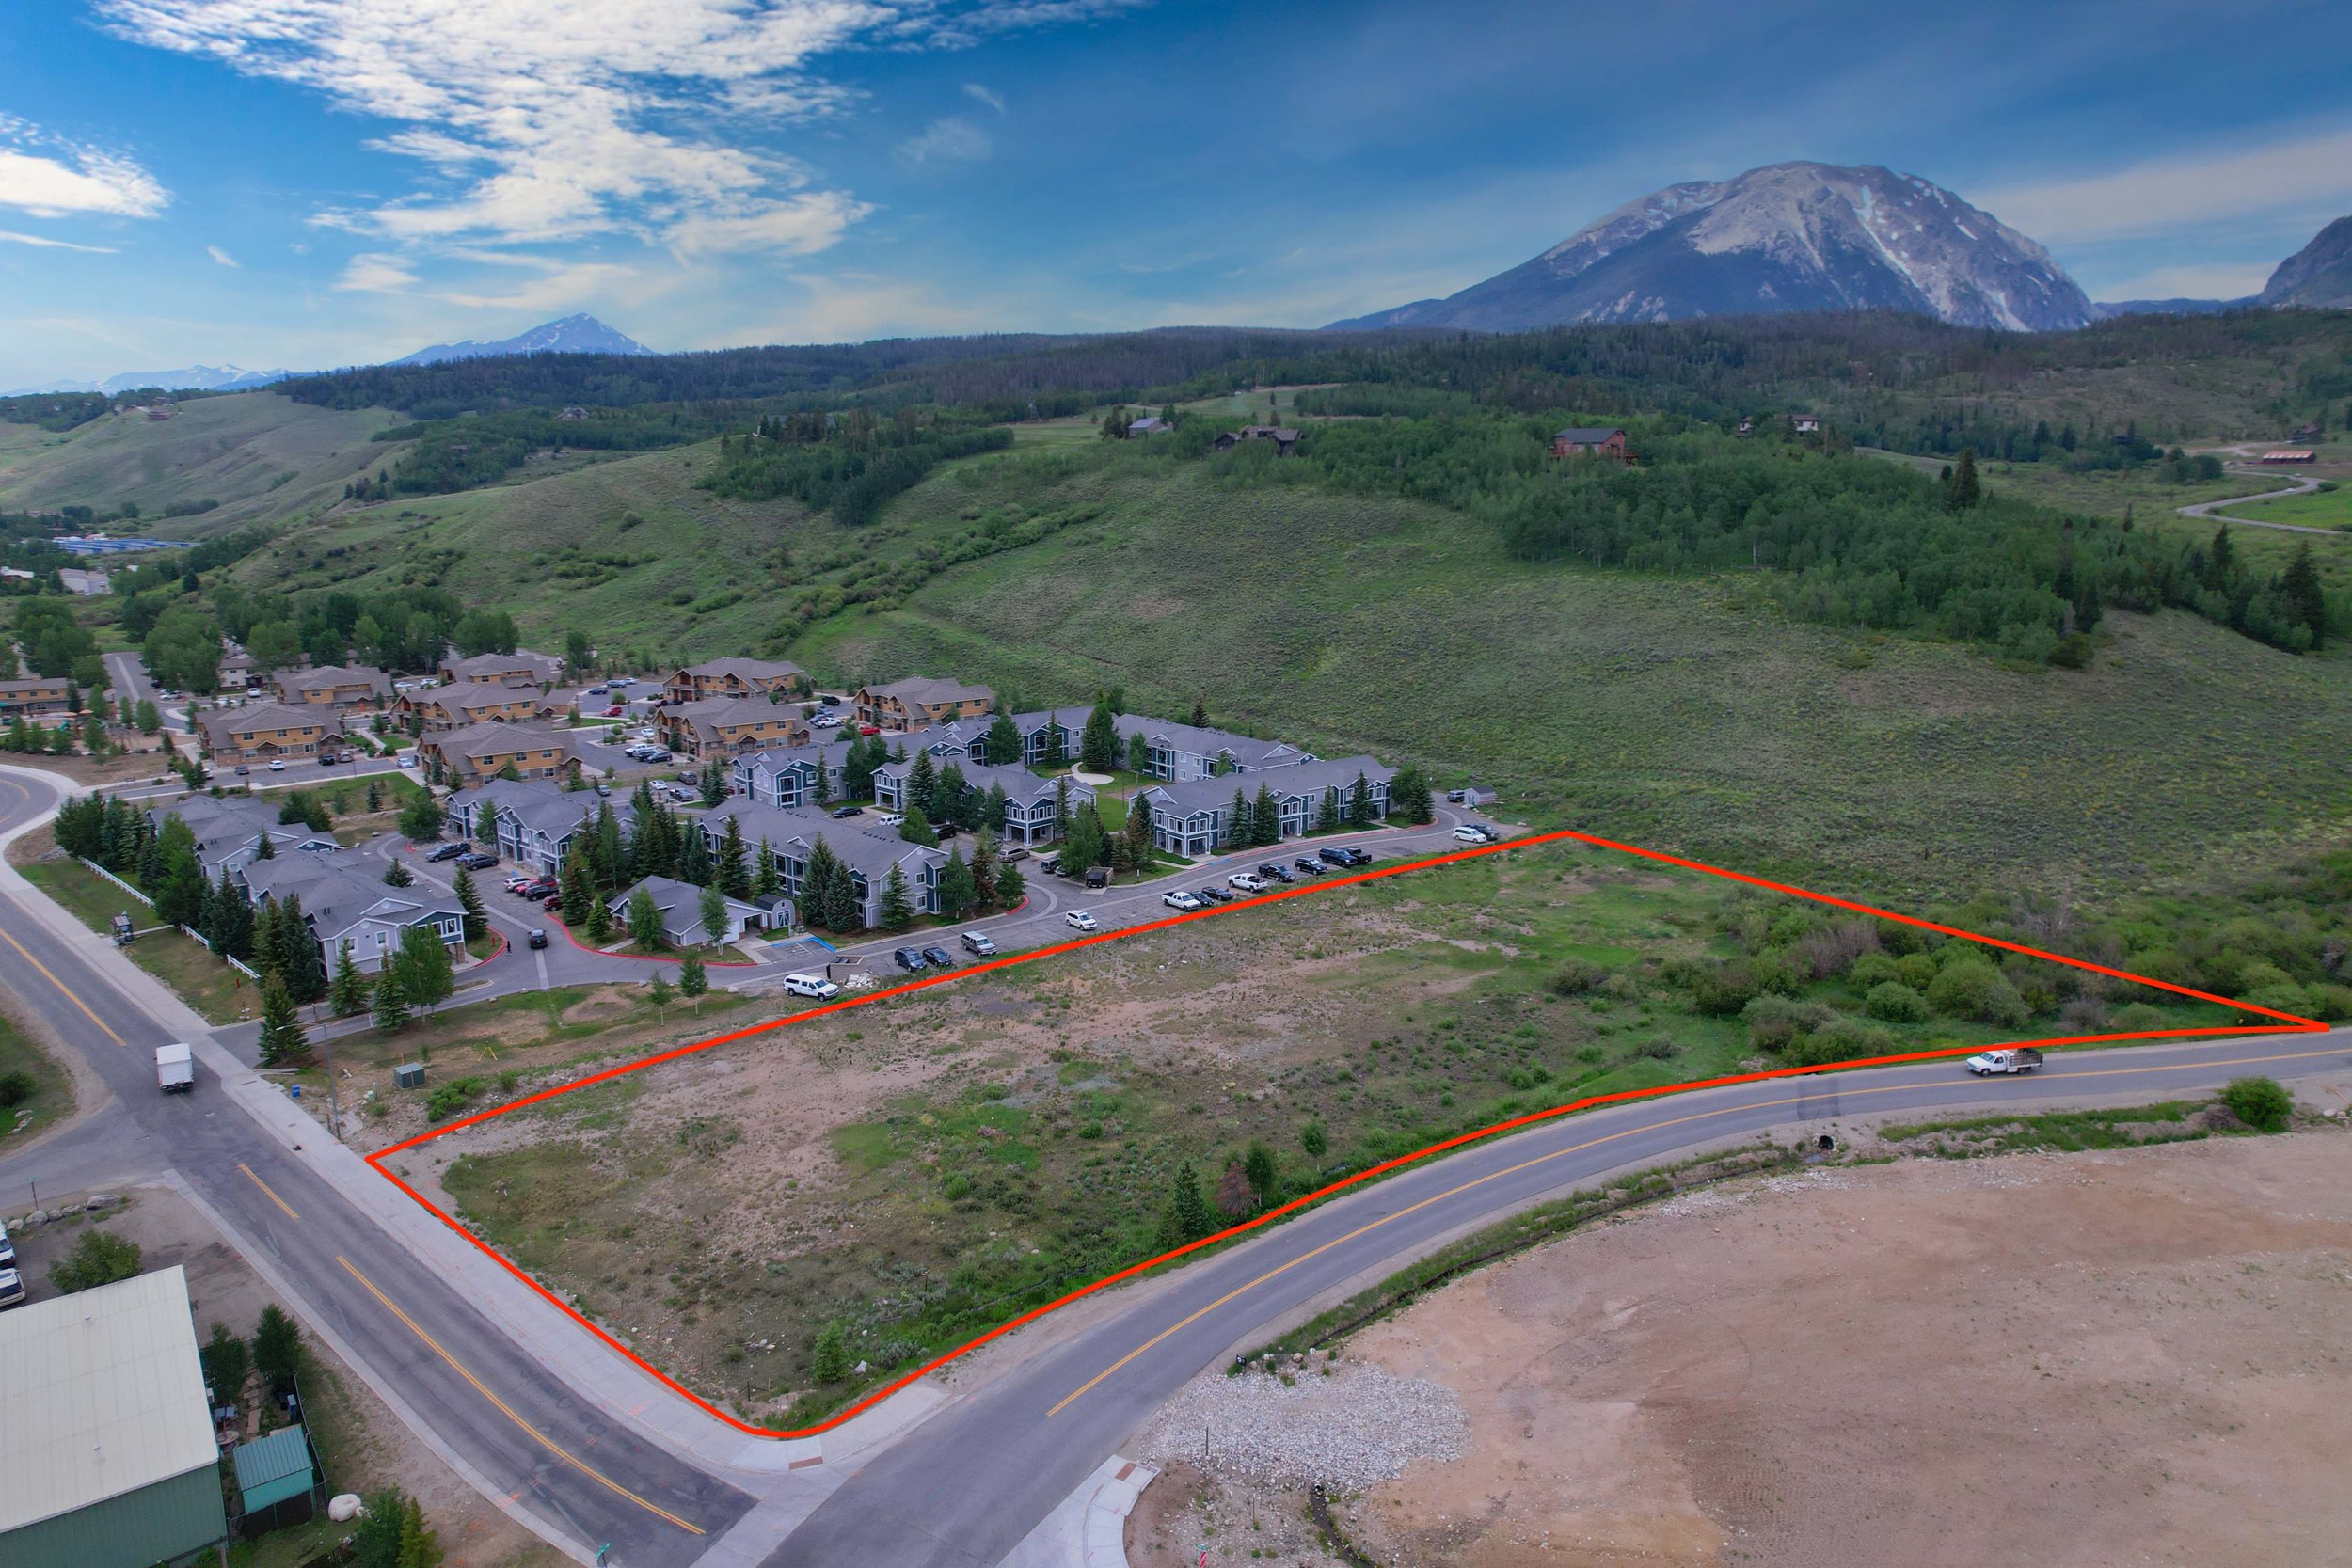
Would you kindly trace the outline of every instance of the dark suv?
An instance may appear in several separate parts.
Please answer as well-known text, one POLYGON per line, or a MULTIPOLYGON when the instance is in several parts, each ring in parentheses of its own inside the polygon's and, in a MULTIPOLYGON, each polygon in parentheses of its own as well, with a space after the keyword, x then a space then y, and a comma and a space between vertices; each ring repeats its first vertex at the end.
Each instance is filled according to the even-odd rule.
POLYGON ((946 948, 939 946, 931 946, 922 950, 922 958, 933 967, 941 969, 947 969, 955 967, 955 959, 946 948))
POLYGON ((1344 868, 1353 864, 1350 851, 1342 848, 1327 847, 1318 850, 1318 858, 1333 866, 1344 868))
POLYGON ((1300 856, 1294 861, 1293 864, 1300 873, 1317 878, 1324 874, 1325 867, 1316 861, 1306 856, 1300 856))
POLYGON ((1263 878, 1286 884, 1295 882, 1297 879, 1291 870, 1278 863, 1268 863, 1260 865, 1257 869, 1259 875, 1263 878))
POLYGON ((901 948, 894 951, 893 958, 898 967, 910 973, 921 971, 925 966, 925 958, 920 950, 914 948, 901 948))

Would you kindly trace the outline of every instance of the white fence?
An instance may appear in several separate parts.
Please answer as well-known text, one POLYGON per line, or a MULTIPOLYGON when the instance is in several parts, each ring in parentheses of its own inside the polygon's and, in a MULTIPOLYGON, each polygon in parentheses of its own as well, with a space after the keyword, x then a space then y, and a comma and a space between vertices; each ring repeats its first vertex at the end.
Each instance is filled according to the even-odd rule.
POLYGON ((248 965, 230 955, 220 953, 201 932, 183 924, 178 928, 203 946, 227 964, 257 982, 262 979, 260 973, 248 965))
POLYGON ((76 856, 77 860, 88 870, 127 894, 151 908, 154 901, 136 887, 96 863, 85 858, 76 856))

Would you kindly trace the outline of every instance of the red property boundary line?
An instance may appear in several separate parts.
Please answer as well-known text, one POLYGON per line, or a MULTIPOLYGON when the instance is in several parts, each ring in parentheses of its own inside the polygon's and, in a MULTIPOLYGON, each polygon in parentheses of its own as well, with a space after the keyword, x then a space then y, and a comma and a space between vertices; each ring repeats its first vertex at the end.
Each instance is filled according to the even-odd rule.
POLYGON ((1248 908, 1547 843, 1577 843, 1669 865, 2281 1021, 2276 1023, 2122 1032, 2007 1042, 2018 1046, 2053 1047, 2131 1040, 2328 1031, 2323 1022, 1920 918, 1570 830, 1561 830, 1396 864, 1288 889, 1006 957, 813 1008, 657 1053, 472 1114, 365 1157, 369 1165, 532 1291, 667 1388, 730 1427, 753 1436, 778 1439, 813 1437, 833 1429, 939 1368, 1057 1309, 1171 1260, 1240 1236, 1352 1187, 1438 1154, 1589 1108, 1791 1076, 1953 1057, 1995 1046, 1963 1046, 1730 1075, 1682 1084, 1594 1095, 1468 1132, 1374 1165, 1215 1234, 1124 1268, 1028 1310, 911 1370, 826 1419, 804 1428, 779 1430, 744 1421, 683 1386, 577 1310, 386 1167, 389 1158, 466 1127, 682 1057, 830 1014, 892 1000, 921 990, 1248 908))

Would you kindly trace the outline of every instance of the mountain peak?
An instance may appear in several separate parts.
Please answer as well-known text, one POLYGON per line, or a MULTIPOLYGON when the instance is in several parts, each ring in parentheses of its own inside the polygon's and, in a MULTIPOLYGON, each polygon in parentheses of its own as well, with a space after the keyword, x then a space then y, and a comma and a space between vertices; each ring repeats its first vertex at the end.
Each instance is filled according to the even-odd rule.
POLYGON ((2352 307, 2352 215, 2330 222, 2301 250, 2280 264, 2258 297, 2258 303, 2267 306, 2339 309, 2352 307))
POLYGON ((2081 326, 2094 314, 2088 298, 2041 245, 1939 185, 1883 167, 1793 162, 1764 166, 1724 181, 1677 183, 1629 202, 1530 261, 1452 296, 1333 325, 1340 327, 1429 325, 1502 331, 1565 324, 1856 309, 1914 311, 1962 325, 2040 331, 2081 326))
POLYGON ((576 313, 539 325, 511 338, 493 341, 466 340, 460 342, 434 344, 389 363, 396 365, 420 365, 461 359, 523 355, 562 353, 649 356, 656 352, 586 313, 576 313))

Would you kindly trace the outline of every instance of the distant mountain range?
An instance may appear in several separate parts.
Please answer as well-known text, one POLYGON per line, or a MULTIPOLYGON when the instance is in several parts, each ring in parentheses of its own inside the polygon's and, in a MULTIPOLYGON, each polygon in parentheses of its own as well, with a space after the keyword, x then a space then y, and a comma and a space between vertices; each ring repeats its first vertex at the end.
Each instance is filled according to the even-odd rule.
POLYGON ((2352 215, 2330 222, 2304 248, 2279 264, 2259 294, 2231 299, 2186 298, 2100 304, 2096 309, 2105 316, 2138 313, 2209 314, 2247 308, 2352 309, 2352 215))
POLYGON ((13 389, 0 396, 38 395, 51 393, 102 393, 110 397, 148 388, 168 390, 242 390, 267 386, 294 373, 285 370, 251 371, 233 366, 194 366, 178 370, 119 374, 99 382, 58 380, 41 386, 13 389))
POLYGON ((1445 298, 1425 300, 1331 325, 1335 328, 1433 326, 1507 331, 1572 323, 1647 321, 1811 310, 1895 309, 1933 316, 1955 325, 2025 330, 2068 329, 2095 319, 2089 297, 2040 245, 1940 186, 1882 167, 1786 163, 1752 169, 1730 180, 1676 184, 1626 204, 1537 258, 1445 298))
POLYGON ((494 341, 470 341, 432 345, 389 363, 398 366, 420 365, 464 359, 535 354, 570 353, 650 356, 657 352, 589 315, 578 313, 536 326, 516 337, 494 341))

